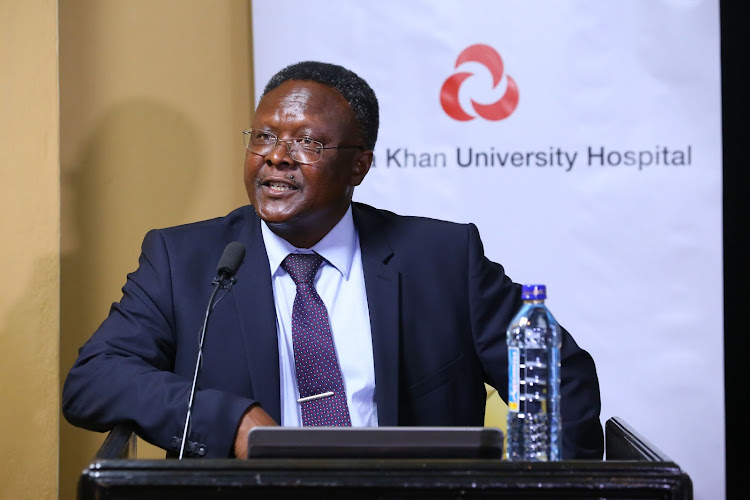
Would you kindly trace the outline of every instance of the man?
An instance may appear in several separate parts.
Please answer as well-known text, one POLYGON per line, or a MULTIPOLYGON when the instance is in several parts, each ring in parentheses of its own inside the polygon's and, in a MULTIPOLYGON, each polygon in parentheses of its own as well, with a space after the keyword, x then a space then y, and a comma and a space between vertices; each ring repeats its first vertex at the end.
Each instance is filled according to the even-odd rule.
MULTIPOLYGON (((371 166, 378 128, 378 102, 372 89, 357 75, 341 66, 309 61, 288 66, 269 80, 245 137, 247 148, 244 177, 250 204, 221 218, 149 232, 144 240, 138 269, 128 276, 120 303, 114 303, 109 316, 83 347, 63 389, 63 413, 72 424, 103 432, 119 422, 132 424, 140 436, 173 454, 180 446, 205 305, 217 261, 228 242, 240 241, 248 253, 236 276, 238 283, 215 305, 207 328, 187 447, 189 455, 213 457, 246 456, 246 433, 256 425, 309 425, 309 407, 333 404, 344 414, 343 425, 366 426, 420 425, 482 426, 487 383, 507 395, 507 353, 504 330, 521 304, 520 287, 505 276, 503 267, 485 258, 476 226, 402 216, 351 201, 354 188, 362 182, 371 166), (314 310, 324 318, 312 328, 335 346, 332 376, 342 388, 307 394, 308 370, 297 364, 312 348, 298 348, 302 332, 296 300, 306 294, 318 295, 323 303, 314 310), (313 292, 294 273, 298 260, 317 259, 313 292)), ((592 358, 564 331, 562 363, 563 458, 602 458, 603 449, 598 381, 592 358)))

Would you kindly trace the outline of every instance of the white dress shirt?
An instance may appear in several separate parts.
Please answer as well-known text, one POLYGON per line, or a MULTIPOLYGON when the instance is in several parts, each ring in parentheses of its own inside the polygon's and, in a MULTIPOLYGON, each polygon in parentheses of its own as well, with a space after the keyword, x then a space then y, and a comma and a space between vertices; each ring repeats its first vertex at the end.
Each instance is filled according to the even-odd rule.
POLYGON ((299 396, 294 360, 291 319, 293 302, 296 294, 296 285, 280 264, 289 253, 317 253, 325 259, 315 277, 315 286, 327 309, 335 348, 341 369, 352 426, 357 427, 376 427, 378 422, 376 405, 374 399, 375 377, 370 322, 358 234, 354 225, 351 205, 343 218, 324 238, 310 249, 299 249, 273 233, 265 223, 261 221, 262 234, 270 264, 276 314, 280 376, 281 426, 302 426, 299 396))

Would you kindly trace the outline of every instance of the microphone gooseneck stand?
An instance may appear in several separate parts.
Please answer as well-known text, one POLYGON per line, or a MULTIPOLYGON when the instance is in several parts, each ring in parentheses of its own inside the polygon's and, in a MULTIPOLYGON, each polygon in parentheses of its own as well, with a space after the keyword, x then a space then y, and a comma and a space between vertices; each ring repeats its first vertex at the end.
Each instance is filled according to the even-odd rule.
POLYGON ((185 448, 186 446, 197 380, 200 369, 202 358, 202 353, 205 335, 210 314, 215 305, 214 300, 218 291, 223 288, 226 292, 219 300, 225 296, 236 281, 234 275, 242 263, 245 253, 244 246, 240 243, 235 241, 227 245, 218 264, 217 274, 212 283, 214 287, 209 299, 200 333, 199 340, 198 353, 188 402, 188 406, 179 453, 179 460, 183 459, 185 448))

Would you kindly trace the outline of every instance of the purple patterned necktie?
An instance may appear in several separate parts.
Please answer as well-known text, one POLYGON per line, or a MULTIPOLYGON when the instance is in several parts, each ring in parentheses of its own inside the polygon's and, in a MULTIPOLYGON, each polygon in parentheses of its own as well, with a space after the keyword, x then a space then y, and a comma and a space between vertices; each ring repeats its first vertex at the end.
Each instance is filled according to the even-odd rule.
POLYGON ((300 400, 303 426, 351 426, 344 385, 333 343, 328 316, 324 303, 315 289, 313 280, 324 259, 319 254, 289 254, 281 264, 297 285, 297 290, 293 305, 292 318, 292 333, 295 364, 300 400))

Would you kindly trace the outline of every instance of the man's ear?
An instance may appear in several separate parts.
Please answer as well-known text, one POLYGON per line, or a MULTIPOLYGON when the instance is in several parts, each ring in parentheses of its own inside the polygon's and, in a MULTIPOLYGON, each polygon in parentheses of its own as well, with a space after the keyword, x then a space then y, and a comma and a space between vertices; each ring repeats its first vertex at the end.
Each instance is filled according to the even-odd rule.
POLYGON ((351 186, 359 186, 368 173, 373 160, 373 150, 366 150, 359 152, 351 174, 351 186))

